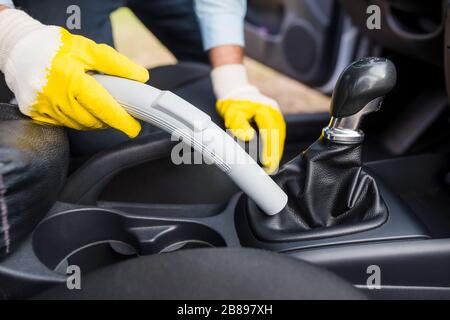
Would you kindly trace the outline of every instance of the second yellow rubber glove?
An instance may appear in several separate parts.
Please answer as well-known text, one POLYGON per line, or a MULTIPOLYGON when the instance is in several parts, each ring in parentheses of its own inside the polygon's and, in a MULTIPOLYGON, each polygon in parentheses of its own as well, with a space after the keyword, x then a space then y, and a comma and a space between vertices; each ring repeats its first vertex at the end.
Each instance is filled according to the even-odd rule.
POLYGON ((214 90, 218 99, 217 106, 218 113, 224 118, 226 128, 230 130, 233 135, 244 141, 252 140, 256 134, 251 124, 253 122, 257 125, 262 143, 260 152, 261 158, 261 162, 267 172, 272 173, 276 171, 278 167, 283 154, 285 138, 286 138, 286 125, 282 114, 276 101, 261 94, 258 89, 248 83, 245 67, 242 65, 226 65, 213 70, 212 75, 214 90))
POLYGON ((43 25, 20 10, 8 9, 0 12, 0 68, 5 74, 6 82, 15 95, 21 112, 38 121, 84 130, 112 127, 122 131, 130 137, 135 137, 140 131, 140 124, 123 109, 110 95, 88 72, 95 71, 143 82, 148 81, 149 75, 146 69, 134 63, 107 45, 96 43, 84 37, 72 34, 60 27, 43 25))

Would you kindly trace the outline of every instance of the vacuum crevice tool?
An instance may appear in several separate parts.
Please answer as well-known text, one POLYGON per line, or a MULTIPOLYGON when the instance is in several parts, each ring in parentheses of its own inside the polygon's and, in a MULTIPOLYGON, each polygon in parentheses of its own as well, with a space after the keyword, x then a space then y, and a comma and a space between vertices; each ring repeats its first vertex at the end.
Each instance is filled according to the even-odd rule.
POLYGON ((134 117, 158 127, 191 146, 196 151, 202 154, 206 162, 215 164, 231 178, 241 190, 249 196, 260 208, 264 212, 269 215, 274 215, 278 213, 286 206, 288 198, 285 193, 241 146, 230 136, 212 121, 210 116, 183 99, 169 91, 163 91, 148 85, 122 78, 95 73, 94 78, 134 117))

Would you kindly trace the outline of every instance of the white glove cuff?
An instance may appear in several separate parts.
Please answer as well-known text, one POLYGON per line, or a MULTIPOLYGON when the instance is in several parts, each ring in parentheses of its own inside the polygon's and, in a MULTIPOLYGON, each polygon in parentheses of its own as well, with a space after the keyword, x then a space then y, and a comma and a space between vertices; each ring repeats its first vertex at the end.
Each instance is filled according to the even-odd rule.
POLYGON ((225 99, 232 95, 237 91, 240 91, 244 88, 249 89, 249 87, 253 87, 249 83, 246 70, 244 65, 240 64, 231 64, 215 68, 211 73, 211 76, 213 87, 214 92, 218 100, 225 99))
POLYGON ((4 71, 5 65, 10 53, 15 45, 23 38, 31 32, 40 28, 43 26, 40 22, 32 18, 23 11, 14 9, 6 9, 1 11, 0 12, 0 70, 4 71))
POLYGON ((239 65, 226 65, 214 69, 211 74, 214 92, 218 100, 234 99, 243 100, 247 100, 271 106, 275 109, 279 110, 279 104, 274 100, 261 94, 257 87, 250 84, 247 77, 247 73, 244 65, 237 64, 239 65))

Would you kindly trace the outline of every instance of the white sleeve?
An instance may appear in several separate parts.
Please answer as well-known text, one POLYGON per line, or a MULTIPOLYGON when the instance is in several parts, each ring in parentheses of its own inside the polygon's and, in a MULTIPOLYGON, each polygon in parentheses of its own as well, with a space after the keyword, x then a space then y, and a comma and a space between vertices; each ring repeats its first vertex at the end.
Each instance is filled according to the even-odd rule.
POLYGON ((218 46, 231 44, 235 45, 244 46, 244 21, 247 5, 246 0, 195 0, 195 9, 199 22, 205 51, 218 46))
POLYGON ((14 4, 13 4, 12 0, 0 0, 0 5, 4 5, 9 7, 14 8, 14 4))

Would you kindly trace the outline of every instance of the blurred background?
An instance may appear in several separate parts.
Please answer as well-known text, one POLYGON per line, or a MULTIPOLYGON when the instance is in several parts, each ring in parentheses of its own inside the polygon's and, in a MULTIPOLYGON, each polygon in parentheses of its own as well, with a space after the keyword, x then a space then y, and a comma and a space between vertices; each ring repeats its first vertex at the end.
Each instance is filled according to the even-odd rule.
MULTIPOLYGON (((273 98, 279 102, 284 113, 301 113, 324 112, 328 111, 329 105, 329 97, 290 78, 247 57, 245 63, 249 71, 250 81, 256 85, 267 95, 273 98)), ((149 68, 161 65, 173 64, 177 62, 173 56, 132 13, 128 8, 122 8, 113 13, 112 18, 114 37, 117 49, 135 61, 149 68)))

